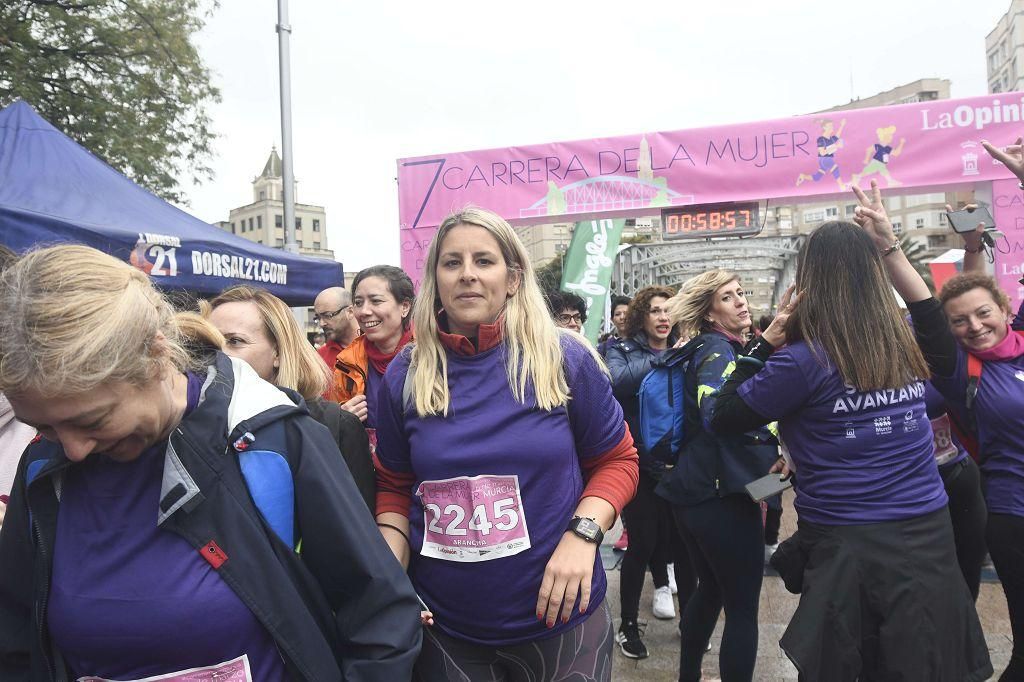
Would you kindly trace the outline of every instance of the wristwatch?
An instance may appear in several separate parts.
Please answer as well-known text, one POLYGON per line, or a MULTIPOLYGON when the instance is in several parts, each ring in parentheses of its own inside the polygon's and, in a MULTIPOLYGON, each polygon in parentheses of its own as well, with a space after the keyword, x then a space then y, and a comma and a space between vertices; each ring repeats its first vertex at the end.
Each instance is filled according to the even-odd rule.
POLYGON ((567 530, 572 532, 579 537, 588 542, 596 544, 600 544, 604 538, 604 533, 599 524, 594 519, 576 516, 569 523, 567 530))

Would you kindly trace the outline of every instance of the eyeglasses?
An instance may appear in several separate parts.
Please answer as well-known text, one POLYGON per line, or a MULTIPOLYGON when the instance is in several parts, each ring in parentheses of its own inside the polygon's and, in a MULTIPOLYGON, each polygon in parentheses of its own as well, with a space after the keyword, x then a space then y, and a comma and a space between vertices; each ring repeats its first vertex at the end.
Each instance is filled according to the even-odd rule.
POLYGON ((318 313, 314 315, 313 319, 314 323, 318 323, 323 320, 331 320, 345 310, 351 307, 351 304, 343 307, 333 312, 318 313))
POLYGON ((557 315, 557 320, 562 324, 568 324, 572 322, 580 324, 583 322, 582 314, 578 313, 573 314, 564 313, 557 315))

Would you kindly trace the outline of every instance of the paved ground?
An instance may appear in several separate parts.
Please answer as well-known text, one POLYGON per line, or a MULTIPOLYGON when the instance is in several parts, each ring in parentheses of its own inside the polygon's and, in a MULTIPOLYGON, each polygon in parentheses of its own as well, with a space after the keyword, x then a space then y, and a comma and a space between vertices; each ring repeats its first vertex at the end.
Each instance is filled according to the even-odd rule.
MULTIPOLYGON (((653 587, 649 576, 641 600, 639 619, 648 621, 644 641, 651 654, 649 658, 639 661, 625 658, 616 646, 613 679, 618 681, 668 682, 677 680, 679 642, 677 620, 657 620, 651 613, 653 587)), ((798 597, 787 592, 779 578, 766 576, 761 594, 760 609, 760 639, 755 679, 760 681, 797 680, 796 671, 777 645, 797 604, 798 597)), ((986 636, 997 677, 1009 660, 1012 642, 1003 592, 998 582, 984 582, 977 607, 986 636)), ((619 576, 616 556, 606 546, 605 553, 608 570, 608 597, 617 629, 619 605, 619 576)), ((703 668, 705 682, 718 680, 718 656, 722 624, 721 620, 712 638, 712 650, 704 657, 703 668)), ((794 531, 795 519, 791 496, 786 503, 782 534, 785 538, 794 531)), ((608 546, 619 536, 618 528, 608 534, 608 546)))

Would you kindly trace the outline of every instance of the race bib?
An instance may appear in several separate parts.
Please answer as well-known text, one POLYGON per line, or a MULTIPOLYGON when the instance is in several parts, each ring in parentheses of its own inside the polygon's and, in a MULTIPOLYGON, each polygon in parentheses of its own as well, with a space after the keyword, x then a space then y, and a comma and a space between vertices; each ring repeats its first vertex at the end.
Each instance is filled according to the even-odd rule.
POLYGON ((424 537, 421 555, 457 562, 481 562, 517 554, 531 547, 526 517, 517 476, 482 475, 421 482, 416 492, 424 507, 424 537))
POLYGON ((951 427, 948 415, 944 414, 942 416, 931 420, 933 435, 934 454, 937 465, 941 466, 953 460, 959 453, 957 446, 952 440, 951 427))
POLYGON ((77 682, 252 682, 252 678, 247 655, 243 655, 235 659, 211 666, 184 670, 177 672, 134 680, 115 681, 93 676, 80 677, 77 682))

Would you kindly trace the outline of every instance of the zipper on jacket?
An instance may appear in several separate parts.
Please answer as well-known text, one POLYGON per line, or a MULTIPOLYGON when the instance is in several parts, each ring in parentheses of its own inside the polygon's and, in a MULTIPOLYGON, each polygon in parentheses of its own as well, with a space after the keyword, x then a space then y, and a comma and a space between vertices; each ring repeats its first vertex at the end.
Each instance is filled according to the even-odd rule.
POLYGON ((34 517, 32 525, 44 573, 43 578, 43 592, 40 599, 36 601, 35 607, 37 623, 37 633, 39 641, 40 649, 46 661, 51 680, 57 679, 56 671, 50 648, 45 639, 43 629, 45 623, 49 592, 50 576, 49 562, 38 519, 34 517))
MULTIPOLYGON (((346 365, 347 367, 351 367, 361 376, 364 386, 364 390, 368 383, 368 375, 366 370, 361 367, 357 365, 346 365)), ((354 381, 353 383, 353 389, 354 387, 354 381)))

